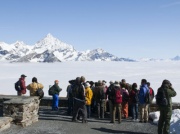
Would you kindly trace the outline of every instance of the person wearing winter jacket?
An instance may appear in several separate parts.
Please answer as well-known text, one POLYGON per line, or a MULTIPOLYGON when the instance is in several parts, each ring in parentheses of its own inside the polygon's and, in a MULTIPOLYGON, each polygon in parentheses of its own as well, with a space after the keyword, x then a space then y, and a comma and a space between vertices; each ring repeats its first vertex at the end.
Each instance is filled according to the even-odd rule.
POLYGON ((128 116, 128 108, 129 94, 127 87, 128 89, 128 87, 125 79, 122 79, 120 83, 121 87, 121 93, 123 98, 122 102, 121 106, 122 104, 122 116, 125 120, 128 116))
POLYGON ((116 81, 115 82, 113 85, 112 89, 113 99, 112 103, 113 107, 112 118, 112 122, 109 123, 115 123, 116 113, 117 110, 118 119, 118 123, 120 124, 121 122, 121 117, 122 119, 121 112, 122 114, 121 109, 122 97, 120 84, 118 83, 120 82, 116 81))
POLYGON ((73 88, 72 87, 73 101, 74 105, 73 106, 73 111, 72 120, 73 122, 77 122, 78 117, 80 120, 80 113, 81 111, 82 119, 82 123, 87 123, 87 111, 85 103, 85 94, 84 85, 82 83, 82 79, 79 77, 77 77, 76 80, 76 82, 73 88))
POLYGON ((114 83, 111 81, 109 82, 110 84, 106 92, 107 97, 108 95, 108 100, 110 115, 111 121, 109 122, 113 122, 113 96, 114 98, 113 94, 114 95, 112 91, 113 91, 114 83))
POLYGON ((129 95, 128 90, 123 87, 122 89, 121 87, 122 101, 122 105, 121 103, 122 107, 122 117, 125 119, 129 118, 128 117, 128 107, 129 95))
POLYGON ((32 83, 30 84, 26 87, 28 91, 29 89, 30 93, 30 96, 37 96, 36 92, 38 89, 42 89, 45 87, 40 83, 38 83, 38 81, 36 77, 33 77, 32 79, 32 83))
MULTIPOLYGON (((149 104, 152 104, 154 97, 154 91, 150 85, 150 82, 147 82, 147 85, 149 89, 149 93, 150 97, 149 104)), ((148 106, 148 113, 152 112, 151 111, 150 106, 148 106)))
POLYGON ((90 85, 91 84, 87 83, 85 85, 85 97, 86 103, 87 113, 87 117, 90 118, 91 112, 91 105, 93 94, 92 89, 91 91, 90 85))
POLYGON ((130 101, 129 101, 131 105, 132 116, 132 120, 135 121, 139 120, 138 119, 138 101, 139 103, 138 94, 137 85, 138 84, 134 83, 133 82, 132 89, 130 92, 130 101))
POLYGON ((106 81, 104 79, 102 82, 103 84, 105 96, 105 100, 104 107, 104 112, 108 111, 107 110, 107 106, 106 108, 107 104, 107 97, 106 93, 108 88, 106 84, 106 81))
MULTIPOLYGON (((159 105, 160 113, 160 115, 158 123, 158 134, 169 134, 170 122, 172 114, 172 97, 175 97, 177 93, 176 92, 172 86, 172 85, 169 80, 163 80, 162 85, 158 90, 157 94, 158 96, 158 92, 163 92, 164 90, 164 94, 167 101, 167 105, 162 105, 164 106, 159 105)), ((164 101, 164 97, 163 96, 160 97, 163 97, 162 101, 163 99, 164 101)), ((156 102, 157 100, 157 95, 156 97, 156 102)))
POLYGON ((150 97, 150 105, 153 101, 154 97, 154 90, 151 88, 150 83, 151 82, 147 82, 147 85, 149 89, 150 97))
POLYGON ((147 123, 148 121, 148 105, 145 101, 145 97, 147 92, 149 92, 149 90, 147 84, 147 80, 146 79, 142 79, 141 81, 141 85, 138 97, 139 97, 140 111, 140 121, 138 122, 144 123, 142 122, 147 123))
POLYGON ((19 91, 17 91, 17 95, 20 96, 24 96, 22 95, 26 94, 26 88, 25 79, 27 76, 23 74, 22 74, 20 79, 19 77, 20 85, 21 90, 19 91))
POLYGON ((59 81, 57 80, 55 80, 54 85, 50 88, 54 88, 53 89, 54 92, 53 97, 52 110, 54 111, 58 111, 59 101, 59 94, 62 90, 59 86, 59 81))
POLYGON ((104 88, 102 84, 102 81, 100 80, 99 79, 97 87, 95 87, 93 95, 94 95, 94 98, 96 102, 97 112, 99 120, 100 118, 104 119, 104 112, 105 98, 104 88))

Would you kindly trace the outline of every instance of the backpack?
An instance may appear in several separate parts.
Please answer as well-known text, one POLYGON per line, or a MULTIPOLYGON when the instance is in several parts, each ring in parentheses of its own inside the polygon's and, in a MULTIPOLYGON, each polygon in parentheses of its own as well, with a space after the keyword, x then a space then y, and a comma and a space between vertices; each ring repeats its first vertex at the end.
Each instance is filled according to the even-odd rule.
POLYGON ((21 92, 21 88, 20 84, 21 86, 21 81, 19 79, 15 84, 15 90, 19 92, 20 90, 21 92))
POLYGON ((122 98, 123 103, 124 102, 128 102, 129 98, 129 96, 127 92, 125 91, 123 91, 122 98))
POLYGON ((38 90, 37 88, 36 95, 39 96, 40 100, 41 99, 44 97, 44 93, 42 89, 39 88, 38 90))
POLYGON ((120 89, 115 89, 115 98, 114 102, 117 104, 123 103, 122 102, 122 95, 120 89))
POLYGON ((165 91, 163 89, 159 89, 156 96, 156 104, 160 106, 167 106, 168 105, 168 101, 166 95, 165 96, 165 91))
POLYGON ((84 96, 85 98, 84 93, 84 89, 82 84, 74 84, 76 85, 72 86, 72 95, 74 98, 83 99, 81 100, 85 99, 84 96))
POLYGON ((150 96, 153 96, 153 89, 151 88, 149 88, 150 96))
POLYGON ((39 96, 39 97, 41 100, 44 96, 44 91, 40 88, 38 86, 37 92, 36 90, 36 95, 39 96))
POLYGON ((149 90, 147 89, 148 90, 145 95, 144 100, 145 103, 150 103, 151 102, 151 98, 149 90))
POLYGON ((101 88, 101 86, 99 92, 100 98, 101 100, 106 99, 106 94, 105 96, 104 88, 101 88))
POLYGON ((49 86, 48 94, 51 96, 55 95, 54 94, 54 87, 53 86, 49 86))
POLYGON ((72 92, 72 97, 76 98, 78 96, 79 92, 79 85, 75 85, 77 84, 73 85, 72 85, 71 89, 72 88, 71 94, 72 92))

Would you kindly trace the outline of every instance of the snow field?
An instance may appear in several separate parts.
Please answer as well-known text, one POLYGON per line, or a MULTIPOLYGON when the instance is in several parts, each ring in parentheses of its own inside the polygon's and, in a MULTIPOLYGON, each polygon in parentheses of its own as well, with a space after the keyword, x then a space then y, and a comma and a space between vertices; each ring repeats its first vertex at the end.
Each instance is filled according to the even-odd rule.
MULTIPOLYGON (((110 80, 117 80, 119 81, 124 78, 127 82, 131 84, 135 82, 140 86, 141 79, 145 78, 151 83, 151 87, 157 92, 158 87, 160 87, 163 80, 166 79, 170 80, 174 88, 177 92, 177 96, 173 98, 173 102, 180 102, 180 92, 178 89, 180 86, 180 62, 170 61, 166 62, 162 61, 160 62, 73 62, 51 63, 13 63, 1 62, 0 69, 0 75, 1 73, 0 82, 0 94, 15 95, 16 93, 14 87, 14 83, 17 81, 21 74, 27 75, 26 81, 26 85, 30 84, 33 77, 37 77, 39 82, 43 84, 44 88, 45 96, 48 96, 48 91, 49 85, 54 85, 54 80, 58 79, 60 82, 60 86, 63 90, 60 95, 62 97, 66 97, 66 89, 69 83, 68 82, 69 80, 74 79, 79 76, 85 76, 87 80, 91 80, 95 81, 102 80, 106 80, 108 86, 110 80)), ((29 93, 27 90, 27 96, 29 93)))

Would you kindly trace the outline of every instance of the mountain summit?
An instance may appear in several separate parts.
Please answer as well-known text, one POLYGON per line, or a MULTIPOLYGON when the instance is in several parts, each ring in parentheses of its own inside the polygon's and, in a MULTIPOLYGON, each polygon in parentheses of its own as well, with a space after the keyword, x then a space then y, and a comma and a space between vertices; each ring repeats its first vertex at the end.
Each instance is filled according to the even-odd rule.
POLYGON ((26 44, 22 42, 18 41, 15 43, 11 44, 7 44, 3 42, 0 42, 0 61, 5 60, 3 61, 18 62, 52 62, 71 61, 135 61, 131 59, 121 58, 119 58, 107 52, 100 48, 97 49, 84 51, 82 52, 75 50, 73 46, 65 43, 56 38, 52 35, 49 32, 44 38, 40 40, 32 46, 26 44))

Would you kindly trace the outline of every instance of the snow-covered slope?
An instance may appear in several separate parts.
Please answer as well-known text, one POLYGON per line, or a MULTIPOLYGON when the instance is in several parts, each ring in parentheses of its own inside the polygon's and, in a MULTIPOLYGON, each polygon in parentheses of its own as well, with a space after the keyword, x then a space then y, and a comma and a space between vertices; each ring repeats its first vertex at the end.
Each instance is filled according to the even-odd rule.
POLYGON ((10 45, 3 42, 0 42, 0 60, 7 60, 13 62, 52 62, 71 61, 134 61, 134 60, 126 58, 119 58, 101 49, 88 50, 83 52, 80 52, 74 49, 74 47, 65 43, 54 37, 50 34, 49 33, 46 37, 39 41, 34 45, 32 46, 26 45, 26 44, 22 42, 18 42, 11 44, 10 45))
MULTIPOLYGON (((170 124, 170 134, 180 134, 180 109, 176 109, 172 111, 172 114, 170 124)), ((157 125, 159 120, 160 113, 158 110, 157 112, 153 112, 149 114, 150 118, 154 121, 152 122, 157 125)))
POLYGON ((16 60, 26 55, 31 52, 32 48, 32 46, 27 45, 23 42, 20 42, 18 41, 14 43, 9 45, 10 44, 3 43, 5 42, 0 42, 0 60, 10 60, 8 61, 16 60))

